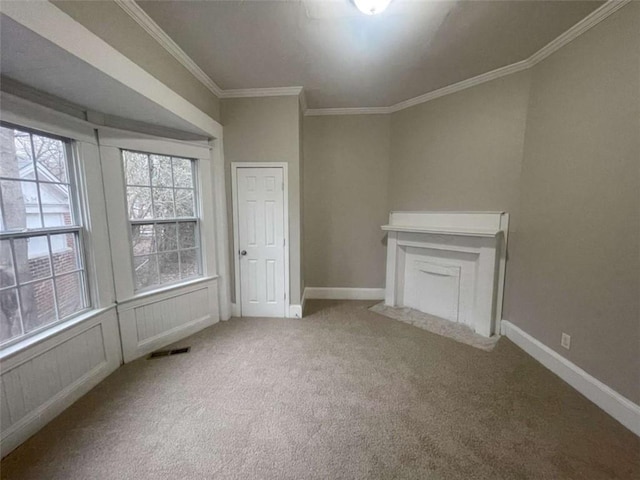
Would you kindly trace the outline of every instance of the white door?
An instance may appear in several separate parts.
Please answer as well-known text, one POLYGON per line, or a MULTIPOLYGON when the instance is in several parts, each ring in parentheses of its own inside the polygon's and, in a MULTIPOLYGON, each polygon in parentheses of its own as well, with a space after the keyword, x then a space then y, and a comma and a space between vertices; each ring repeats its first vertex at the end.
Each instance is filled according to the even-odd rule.
POLYGON ((241 308, 243 316, 285 317, 285 286, 284 183, 283 167, 239 167, 237 171, 238 236, 239 244, 238 259, 240 267, 240 284, 241 308))

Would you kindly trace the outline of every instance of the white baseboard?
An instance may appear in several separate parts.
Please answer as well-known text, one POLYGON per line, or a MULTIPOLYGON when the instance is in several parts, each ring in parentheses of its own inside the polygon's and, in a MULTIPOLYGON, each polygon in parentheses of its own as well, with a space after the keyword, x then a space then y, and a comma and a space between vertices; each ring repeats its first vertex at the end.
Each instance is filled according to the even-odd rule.
POLYGON ((326 287, 306 287, 304 295, 306 299, 326 299, 349 300, 383 300, 385 296, 385 288, 360 288, 326 287))
POLYGON ((241 317, 240 304, 236 303, 231 303, 231 311, 232 317, 241 317))
POLYGON ((621 395, 585 371, 507 320, 501 320, 501 333, 507 337, 526 352, 614 418, 631 431, 640 437, 640 406, 621 395))
POLYGON ((303 292, 300 304, 291 304, 289 307, 288 318, 303 318, 304 308, 305 303, 306 299, 306 289, 304 289, 303 292))

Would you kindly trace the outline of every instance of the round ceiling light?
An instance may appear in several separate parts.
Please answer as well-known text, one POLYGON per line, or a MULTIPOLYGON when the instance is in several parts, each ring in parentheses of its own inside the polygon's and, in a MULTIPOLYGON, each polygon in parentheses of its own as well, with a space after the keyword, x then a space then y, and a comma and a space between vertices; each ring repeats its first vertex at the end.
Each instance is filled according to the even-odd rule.
POLYGON ((381 13, 388 7, 392 0, 353 0, 357 8, 363 13, 367 15, 375 15, 381 13))

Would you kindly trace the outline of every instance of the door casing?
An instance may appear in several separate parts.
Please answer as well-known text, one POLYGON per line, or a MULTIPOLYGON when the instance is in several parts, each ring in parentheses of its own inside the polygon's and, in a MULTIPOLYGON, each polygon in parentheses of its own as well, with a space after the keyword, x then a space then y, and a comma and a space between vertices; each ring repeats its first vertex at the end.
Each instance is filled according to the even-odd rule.
POLYGON ((235 296, 235 302, 233 305, 233 315, 242 317, 241 286, 239 255, 240 250, 239 241, 239 215, 238 206, 237 173, 239 168, 283 168, 284 196, 284 200, 283 204, 284 212, 284 236, 285 240, 284 259, 284 287, 286 296, 284 304, 285 308, 285 317, 290 315, 289 255, 290 249, 289 226, 288 166, 287 162, 231 162, 232 183, 233 223, 233 244, 234 248, 233 253, 235 280, 234 284, 235 296))

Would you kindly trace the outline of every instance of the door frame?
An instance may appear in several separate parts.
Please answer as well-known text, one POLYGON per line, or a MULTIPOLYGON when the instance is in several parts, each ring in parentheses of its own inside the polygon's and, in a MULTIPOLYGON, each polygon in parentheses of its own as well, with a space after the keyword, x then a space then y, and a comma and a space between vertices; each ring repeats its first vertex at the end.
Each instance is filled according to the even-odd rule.
POLYGON ((232 162, 231 167, 232 185, 231 185, 233 209, 232 215, 233 223, 233 252, 235 280, 234 284, 235 288, 235 305, 234 314, 242 318, 241 285, 239 255, 239 222, 237 178, 238 169, 243 168, 282 168, 284 188, 283 194, 284 220, 284 237, 285 241, 284 252, 284 287, 285 291, 284 312, 284 318, 289 317, 290 304, 289 263, 290 242, 289 233, 289 228, 288 165, 286 162, 232 162))

